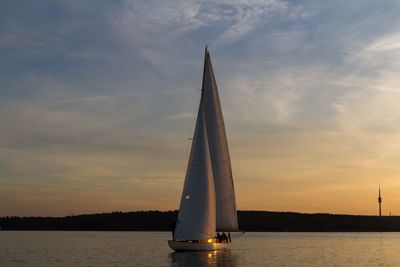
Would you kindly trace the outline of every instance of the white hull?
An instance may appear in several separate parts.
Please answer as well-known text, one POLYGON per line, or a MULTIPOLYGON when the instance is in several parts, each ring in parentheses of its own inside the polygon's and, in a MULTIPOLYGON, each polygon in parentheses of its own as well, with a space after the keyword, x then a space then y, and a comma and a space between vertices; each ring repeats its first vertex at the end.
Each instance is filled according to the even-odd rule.
POLYGON ((168 245, 169 243, 170 248, 176 251, 213 251, 226 249, 228 247, 228 243, 200 243, 194 242, 180 241, 176 241, 168 240, 168 245))

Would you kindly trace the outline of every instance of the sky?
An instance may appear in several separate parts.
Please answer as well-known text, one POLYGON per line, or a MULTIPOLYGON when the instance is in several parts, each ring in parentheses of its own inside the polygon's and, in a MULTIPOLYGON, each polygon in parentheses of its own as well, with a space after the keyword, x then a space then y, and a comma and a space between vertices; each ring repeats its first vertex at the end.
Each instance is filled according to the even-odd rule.
POLYGON ((73 214, 118 211, 178 209, 198 105, 201 84, 204 47, 208 44, 219 89, 231 157, 238 209, 372 215, 378 213, 377 194, 380 183, 383 196, 383 214, 400 215, 400 12, 400 1, 211 0, 207 1, 185 0, 96 0, 80 1, 36 0, 0 1, 0 216, 63 216, 73 214))

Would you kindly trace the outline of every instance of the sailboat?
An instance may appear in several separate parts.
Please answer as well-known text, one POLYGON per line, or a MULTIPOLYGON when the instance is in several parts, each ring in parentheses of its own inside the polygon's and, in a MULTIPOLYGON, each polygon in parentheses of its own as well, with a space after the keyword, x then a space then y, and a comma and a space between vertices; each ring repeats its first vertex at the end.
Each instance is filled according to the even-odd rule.
POLYGON ((231 164, 223 117, 215 78, 209 53, 206 46, 201 94, 196 123, 180 205, 180 207, 172 240, 168 240, 169 245, 174 251, 219 250, 227 248, 230 242, 230 232, 238 231, 238 224, 236 208, 234 186, 232 176, 231 164), (217 237, 217 232, 228 232, 229 238, 222 240, 217 237))

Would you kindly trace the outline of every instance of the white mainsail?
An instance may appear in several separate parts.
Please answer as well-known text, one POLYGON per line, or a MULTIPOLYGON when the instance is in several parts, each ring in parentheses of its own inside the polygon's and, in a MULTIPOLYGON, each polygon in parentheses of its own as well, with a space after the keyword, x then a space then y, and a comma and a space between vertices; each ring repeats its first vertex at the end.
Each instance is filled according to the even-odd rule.
POLYGON ((238 226, 234 187, 232 176, 231 164, 224 123, 216 82, 209 53, 206 47, 203 77, 202 94, 202 99, 204 102, 204 108, 206 125, 211 162, 213 172, 216 195, 216 213, 217 221, 216 223, 217 231, 238 231, 238 226))
POLYGON ((216 231, 234 231, 238 230, 238 226, 236 208, 234 187, 232 177, 231 165, 224 123, 215 79, 209 54, 206 47, 205 56, 203 78, 202 92, 188 166, 174 236, 174 240, 206 240, 214 238, 216 231))
POLYGON ((200 103, 193 141, 190 154, 181 202, 174 235, 175 240, 206 240, 215 237, 216 223, 216 208, 214 182, 211 168, 210 155, 209 151, 202 103, 200 103))

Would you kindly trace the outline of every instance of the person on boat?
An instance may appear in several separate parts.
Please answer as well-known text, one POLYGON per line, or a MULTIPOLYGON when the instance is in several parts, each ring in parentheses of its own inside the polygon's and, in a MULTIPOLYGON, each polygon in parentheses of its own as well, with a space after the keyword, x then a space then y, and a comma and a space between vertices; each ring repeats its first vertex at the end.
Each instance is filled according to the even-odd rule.
POLYGON ((170 225, 170 229, 172 233, 172 240, 175 241, 174 232, 175 232, 176 224, 176 219, 172 219, 170 225))
POLYGON ((221 236, 219 232, 217 232, 217 237, 216 235, 217 243, 221 243, 221 236))
POLYGON ((224 231, 221 237, 223 243, 227 243, 227 239, 228 240, 226 235, 224 231))
POLYGON ((231 235, 229 231, 228 234, 228 242, 231 243, 231 235))

